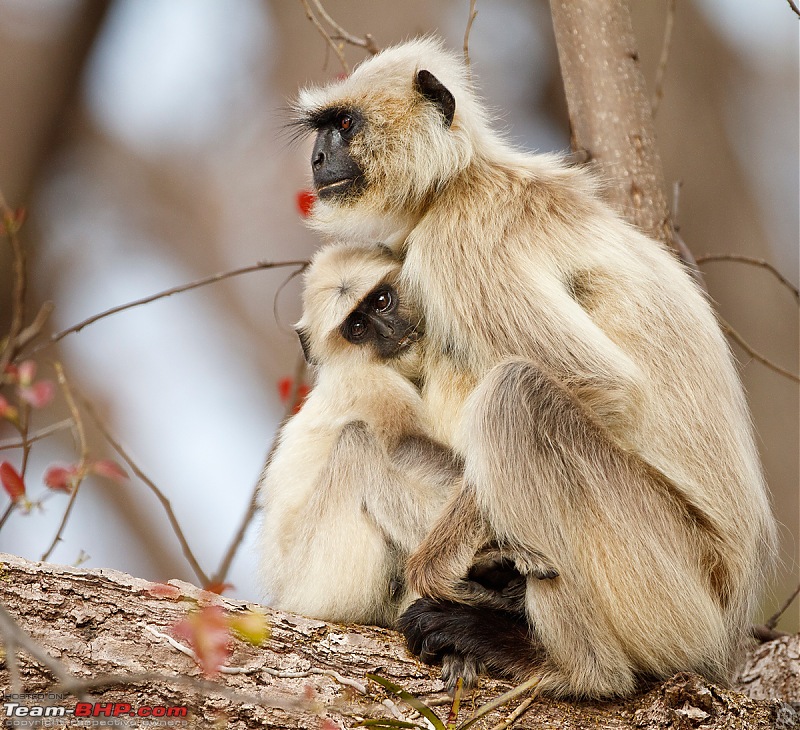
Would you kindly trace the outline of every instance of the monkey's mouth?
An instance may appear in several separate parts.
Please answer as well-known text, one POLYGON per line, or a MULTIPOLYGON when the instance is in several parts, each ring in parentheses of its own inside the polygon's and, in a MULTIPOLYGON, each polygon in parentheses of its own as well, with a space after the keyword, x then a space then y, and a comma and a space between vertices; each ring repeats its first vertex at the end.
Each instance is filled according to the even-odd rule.
POLYGON ((317 188, 317 193, 320 199, 324 199, 336 196, 342 196, 347 194, 355 185, 357 178, 355 177, 351 177, 329 183, 317 188))
POLYGON ((365 181, 363 175, 355 175, 355 176, 339 179, 317 186, 316 191, 319 198, 323 200, 336 197, 340 197, 350 196, 358 193, 363 189, 365 181))
POLYGON ((422 336, 420 332, 415 329, 409 332, 402 338, 398 342, 398 346, 400 349, 404 349, 419 341, 422 336))

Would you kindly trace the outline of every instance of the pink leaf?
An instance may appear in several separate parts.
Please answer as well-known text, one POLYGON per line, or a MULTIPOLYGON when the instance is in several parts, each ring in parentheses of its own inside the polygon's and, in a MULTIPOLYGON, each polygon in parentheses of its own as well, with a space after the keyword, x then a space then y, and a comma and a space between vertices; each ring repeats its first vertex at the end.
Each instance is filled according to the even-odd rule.
POLYGON ((27 386, 19 386, 18 391, 20 399, 35 408, 41 408, 47 405, 52 401, 55 391, 55 386, 50 380, 42 380, 27 386))
POLYGON ((226 613, 220 606, 205 606, 199 609, 191 611, 187 617, 173 626, 173 631, 190 644, 204 673, 208 676, 216 675, 227 659, 230 653, 229 643, 231 636, 227 621, 226 613))
POLYGON ((66 467, 56 466, 52 466, 48 468, 44 475, 43 480, 46 486, 55 491, 63 491, 67 493, 71 493, 79 481, 79 468, 75 465, 71 465, 66 467))
POLYGON ((19 473, 8 461, 0 463, 0 481, 8 495, 15 504, 19 502, 25 498, 26 490, 23 478, 19 473))
POLYGON ((127 472, 115 461, 109 459, 105 459, 92 462, 89 468, 92 473, 109 479, 117 483, 125 483, 129 478, 127 472))
POLYGON ((156 598, 164 599, 177 600, 182 596, 180 589, 173 585, 165 583, 154 583, 146 590, 150 595, 156 598))

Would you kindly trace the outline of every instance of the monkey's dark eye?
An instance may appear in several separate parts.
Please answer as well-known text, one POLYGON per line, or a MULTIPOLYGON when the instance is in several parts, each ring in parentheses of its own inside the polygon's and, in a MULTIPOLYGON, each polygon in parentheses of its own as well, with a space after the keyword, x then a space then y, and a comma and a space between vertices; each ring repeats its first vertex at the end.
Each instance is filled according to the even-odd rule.
POLYGON ((377 313, 385 313, 391 308, 394 302, 391 290, 383 290, 375 294, 372 303, 374 308, 377 313))
POLYGON ((366 335, 368 328, 368 322, 366 317, 360 313, 354 313, 347 321, 347 336, 350 341, 357 341, 361 339, 366 335))

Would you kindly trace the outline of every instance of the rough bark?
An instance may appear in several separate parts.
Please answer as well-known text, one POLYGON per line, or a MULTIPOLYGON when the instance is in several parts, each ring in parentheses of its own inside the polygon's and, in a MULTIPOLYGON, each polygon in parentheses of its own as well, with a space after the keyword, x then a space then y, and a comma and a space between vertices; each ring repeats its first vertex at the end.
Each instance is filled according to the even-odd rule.
MULTIPOLYGON (((267 609, 272 627, 272 638, 260 649, 236 641, 228 666, 245 668, 242 673, 219 675, 216 690, 203 682, 196 662, 150 632, 147 626, 169 635, 172 625, 186 614, 187 601, 161 597, 152 583, 111 570, 86 570, 30 562, 14 556, 2 555, 0 600, 22 628, 75 679, 87 682, 86 699, 130 703, 134 708, 150 705, 187 706, 190 713, 186 728, 226 727, 235 730, 247 728, 320 728, 324 716, 332 719, 341 727, 354 727, 357 717, 391 717, 392 709, 409 719, 413 711, 394 698, 392 708, 383 703, 389 698, 379 686, 364 679, 366 671, 378 673, 424 699, 442 698, 438 670, 418 663, 406 652, 401 638, 393 631, 371 627, 333 625, 267 609)), ((760 729, 793 727, 796 718, 790 706, 775 699, 753 699, 709 683, 694 675, 680 674, 624 702, 568 703, 537 698, 513 728, 611 728, 645 730, 649 728, 760 729)), ((783 698, 800 705, 798 678, 798 636, 758 647, 742 676, 743 687, 756 687, 756 676, 765 679, 772 655, 781 657, 776 668, 782 673, 774 685, 758 684, 757 694, 768 697, 772 685, 783 698)), ((59 679, 23 651, 18 666, 22 687, 26 692, 59 691, 59 679)), ((511 686, 502 682, 485 680, 475 696, 462 702, 462 718, 511 686)), ((490 715, 476 727, 491 728, 508 716, 519 701, 490 715)), ((200 598, 200 590, 188 584, 175 582, 185 598, 200 598)), ((0 688, 10 688, 8 657, 0 668, 0 688)), ((228 611, 242 611, 245 603, 216 598, 228 611)), ((77 699, 68 695, 60 704, 73 708, 77 699)), ((436 710, 446 715, 446 705, 436 710)))
POLYGON ((671 244, 672 238, 663 186, 662 166, 655 140, 653 120, 633 30, 628 0, 551 0, 552 17, 571 124, 573 151, 585 150, 590 160, 597 164, 608 185, 604 192, 611 204, 628 220, 650 235, 671 244))

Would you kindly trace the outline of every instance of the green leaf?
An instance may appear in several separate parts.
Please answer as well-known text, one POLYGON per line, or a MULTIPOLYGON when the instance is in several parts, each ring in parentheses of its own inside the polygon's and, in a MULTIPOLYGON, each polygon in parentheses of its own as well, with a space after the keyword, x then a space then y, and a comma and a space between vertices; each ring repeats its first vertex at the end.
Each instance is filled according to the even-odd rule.
POLYGON ((366 677, 382 686, 389 691, 402 699, 427 719, 433 726, 437 730, 448 730, 443 723, 430 707, 429 707, 415 696, 389 680, 374 674, 367 673, 366 677))
POLYGON ((421 730, 426 730, 426 728, 420 725, 415 723, 393 718, 382 718, 380 719, 370 719, 364 720, 356 724, 357 727, 369 727, 381 729, 390 728, 417 728, 421 730))

